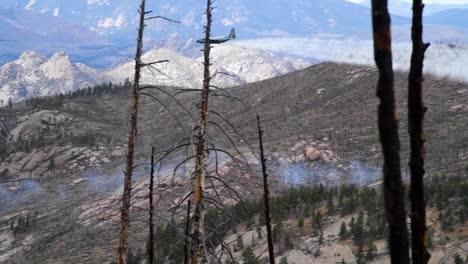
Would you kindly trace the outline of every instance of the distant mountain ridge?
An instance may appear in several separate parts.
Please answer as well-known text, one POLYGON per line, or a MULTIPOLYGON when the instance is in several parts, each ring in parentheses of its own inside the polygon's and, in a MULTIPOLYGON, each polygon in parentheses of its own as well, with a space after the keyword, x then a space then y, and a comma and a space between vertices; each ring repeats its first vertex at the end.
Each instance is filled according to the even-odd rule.
MULTIPOLYGON (((104 68, 121 59, 128 58, 134 48, 138 1, 130 0, 111 1, 107 0, 75 0, 71 1, 51 0, 4 0, 0 5, 0 9, 12 17, 9 21, 18 26, 13 28, 0 18, 0 39, 15 33, 19 28, 27 30, 31 34, 21 34, 11 39, 20 39, 21 43, 0 42, 0 64, 13 60, 25 50, 37 50, 44 54, 51 55, 59 50, 66 50, 74 59, 98 68, 104 68), (43 36, 38 28, 52 29, 57 27, 60 33, 43 36), (29 20, 37 22, 38 27, 27 24, 29 20), (79 36, 84 39, 75 39, 75 32, 79 36), (41 17, 39 22, 35 17, 41 17)), ((226 35, 233 26, 241 39, 262 37, 328 35, 345 35, 363 31, 370 32, 370 11, 367 7, 340 0, 315 0, 311 1, 293 0, 259 0, 255 1, 243 0, 219 0, 216 5, 213 35, 226 35)), ((173 0, 165 1, 148 1, 148 9, 154 10, 154 14, 167 16, 182 23, 176 24, 161 20, 153 20, 149 22, 145 34, 147 42, 167 39, 176 32, 185 40, 199 38, 203 33, 204 2, 196 0, 177 1, 173 0)), ((408 23, 408 19, 396 17, 392 20, 398 24, 408 23)))
MULTIPOLYGON (((26 50, 34 50, 49 56, 60 50, 65 50, 75 60, 102 69, 131 58, 134 51, 135 33, 137 18, 137 1, 131 0, 112 1, 108 0, 3 0, 0 6, 0 39, 13 40, 0 42, 0 64, 13 60, 26 50)), ((362 4, 356 4, 342 0, 255 0, 217 0, 214 15, 213 36, 226 35, 231 28, 236 28, 240 40, 270 37, 316 37, 321 38, 354 36, 360 39, 371 39, 370 8, 362 4)), ((184 40, 200 38, 203 30, 204 2, 197 0, 188 0, 182 1, 166 0, 164 1, 148 1, 148 9, 153 10, 154 14, 167 16, 182 23, 176 24, 161 20, 149 21, 144 40, 151 44, 169 39, 175 32, 184 40)), ((427 4, 425 23, 436 24, 430 30, 431 39, 466 38, 465 30, 468 26, 466 22, 466 10, 445 10, 458 5, 447 5, 427 4)), ((390 7, 399 15, 392 15, 392 24, 394 28, 407 28, 411 21, 408 16, 411 11, 411 4, 399 1, 390 1, 390 7)), ((409 33, 398 39, 409 40, 409 33)))
POLYGON ((6 64, 0 68, 0 98, 5 102, 11 98, 14 102, 20 100, 27 98, 65 93, 76 89, 101 83, 105 80, 97 71, 85 65, 73 63, 67 53, 63 52, 56 53, 50 58, 45 57, 33 51, 27 51, 22 54, 18 60, 6 64))
MULTIPOLYGON (((126 62, 110 70, 103 72, 79 63, 73 63, 69 55, 65 52, 56 53, 50 59, 32 51, 27 51, 21 55, 19 59, 0 67, 0 98, 6 103, 10 98, 14 101, 19 101, 27 98, 65 93, 89 86, 97 85, 103 82, 112 81, 117 83, 133 76, 133 62, 126 62)), ((300 60, 289 58, 282 58, 267 52, 228 45, 223 45, 213 49, 213 62, 212 73, 221 72, 214 77, 214 84, 224 87, 229 87, 258 81, 274 77, 307 67, 311 64, 300 60)), ((157 70, 152 70, 148 68, 143 71, 143 83, 196 88, 201 87, 202 79, 202 60, 181 55, 175 51, 165 48, 160 48, 145 53, 143 60, 149 62, 164 59, 171 61, 165 64, 157 65, 157 70)))

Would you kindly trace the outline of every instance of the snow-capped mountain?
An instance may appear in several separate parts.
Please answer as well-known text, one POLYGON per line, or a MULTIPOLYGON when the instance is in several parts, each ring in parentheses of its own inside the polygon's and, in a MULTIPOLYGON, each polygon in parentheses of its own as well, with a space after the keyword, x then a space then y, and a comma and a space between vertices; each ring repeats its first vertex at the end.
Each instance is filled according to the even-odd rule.
MULTIPOLYGON (((211 70, 214 76, 213 84, 218 86, 227 87, 254 82, 270 78, 297 70, 305 67, 311 64, 296 59, 288 58, 281 58, 268 52, 258 50, 241 48, 233 45, 221 45, 213 48, 211 57, 213 64, 211 70)), ((154 65, 156 69, 145 68, 142 73, 142 83, 153 84, 157 84, 196 88, 201 87, 203 73, 202 58, 195 59, 183 56, 170 49, 163 48, 145 53, 142 59, 146 63, 163 60, 169 60, 168 63, 154 65)), ((122 81, 133 76, 134 62, 128 62, 105 73, 106 76, 116 82, 122 81)))
MULTIPOLYGON (((134 63, 130 61, 105 72, 100 72, 83 64, 73 63, 68 54, 64 52, 56 53, 50 58, 45 57, 33 51, 27 51, 17 60, 6 64, 0 68, 0 99, 6 103, 10 97, 14 102, 33 97, 58 94, 98 84, 107 81, 120 82, 133 77, 134 63)), ((248 83, 270 78, 304 68, 310 64, 297 59, 279 57, 267 52, 228 45, 223 45, 213 48, 212 57, 213 64, 212 71, 215 76, 213 83, 218 86, 227 87, 248 83)), ((169 59, 168 63, 155 65, 156 69, 145 68, 142 74, 142 83, 198 88, 202 82, 202 59, 189 57, 181 55, 175 51, 167 48, 161 48, 144 53, 143 62, 150 62, 169 59)))
MULTIPOLYGON (((114 65, 117 61, 128 60, 134 51, 135 31, 138 18, 137 7, 139 1, 128 0, 2 0, 0 4, 0 39, 11 39, 16 41, 0 41, 0 63, 13 60, 25 50, 32 49, 51 56, 56 50, 66 50, 74 60, 102 69, 114 65)), ((252 39, 270 37, 339 37, 354 36, 363 39, 371 39, 370 10, 368 6, 341 0, 217 0, 215 4, 213 32, 214 36, 227 35, 231 28, 236 28, 238 39, 252 39)), ((176 32, 183 40, 200 38, 203 34, 205 1, 195 0, 166 0, 162 1, 147 1, 148 9, 153 10, 153 14, 165 16, 180 21, 180 25, 161 20, 149 20, 145 36, 147 47, 161 47, 160 42, 169 39, 176 32)), ((443 26, 444 30, 431 32, 435 39, 447 39, 446 29, 451 33, 449 37, 464 38, 463 30, 468 27, 464 22, 466 15, 462 12, 450 12, 446 15, 435 12, 464 6, 428 4, 426 8, 426 22, 443 26), (445 36, 439 37, 439 32, 445 36)), ((392 15, 392 27, 406 29, 411 20, 407 16, 411 10, 411 6, 402 1, 390 1, 391 10, 403 16, 392 15)), ((192 49, 182 55, 196 56, 192 49)), ((403 39, 408 39, 409 33, 403 39)))
POLYGON ((10 97, 13 101, 17 101, 32 97, 52 95, 60 93, 65 93, 80 88, 101 83, 105 80, 97 71, 82 64, 74 64, 66 52, 60 52, 55 54, 50 58, 45 57, 33 51, 27 51, 22 54, 18 60, 6 64, 0 68, 0 99, 6 102, 10 97))

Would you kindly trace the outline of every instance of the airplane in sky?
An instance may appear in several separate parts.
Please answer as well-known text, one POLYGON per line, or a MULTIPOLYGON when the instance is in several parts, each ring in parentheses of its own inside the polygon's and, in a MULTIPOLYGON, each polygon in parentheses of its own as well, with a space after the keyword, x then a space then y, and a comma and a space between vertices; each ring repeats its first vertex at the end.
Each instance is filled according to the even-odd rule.
MULTIPOLYGON (((236 39, 236 36, 235 29, 233 28, 228 36, 229 37, 223 37, 211 39, 208 41, 212 44, 220 44, 228 41, 234 39, 236 39)), ((196 42, 199 43, 204 44, 205 43, 205 39, 200 39, 196 42)))

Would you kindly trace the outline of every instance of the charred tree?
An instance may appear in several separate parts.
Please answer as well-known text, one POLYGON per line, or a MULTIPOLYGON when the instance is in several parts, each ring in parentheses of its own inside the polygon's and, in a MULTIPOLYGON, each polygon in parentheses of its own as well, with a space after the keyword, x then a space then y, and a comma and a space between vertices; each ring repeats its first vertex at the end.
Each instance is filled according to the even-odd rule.
POLYGON ((408 126, 410 138, 410 161, 409 163, 411 178, 410 198, 411 204, 411 241, 412 263, 424 264, 429 261, 430 255, 425 244, 427 234, 426 217, 424 194, 424 176, 425 172, 424 168, 425 152, 424 141, 424 117, 426 110, 423 100, 423 63, 425 51, 430 45, 423 42, 423 10, 424 6, 421 0, 413 0, 412 36, 413 48, 409 75, 408 100, 408 126))
POLYGON ((398 131, 398 119, 395 107, 394 80, 391 46, 391 24, 387 0, 372 0, 372 17, 374 37, 374 53, 375 61, 379 71, 379 77, 377 87, 377 95, 380 99, 380 103, 378 109, 378 125, 380 141, 382 146, 383 160, 383 174, 384 196, 387 219, 389 226, 390 233, 389 242, 391 261, 394 264, 410 264, 408 234, 406 222, 406 215, 404 203, 404 188, 402 183, 400 159, 400 145, 398 131))
POLYGON ((207 131, 208 127, 210 80, 210 58, 211 46, 210 39, 211 35, 212 13, 213 9, 211 0, 207 0, 206 13, 205 40, 203 52, 204 52, 204 69, 203 86, 201 91, 200 112, 200 123, 198 127, 196 158, 195 173, 194 207, 194 211, 192 221, 193 228, 192 239, 192 264, 200 264, 203 262, 205 249, 204 242, 204 213, 205 209, 204 200, 204 190, 206 174, 206 166, 208 139, 208 135, 207 131))
POLYGON ((149 235, 148 256, 148 263, 150 264, 154 264, 155 254, 155 244, 154 223, 154 200, 153 202, 154 194, 154 172, 155 160, 154 162, 155 149, 156 148, 152 147, 151 158, 150 178, 149 191, 149 235))
POLYGON ((123 196, 122 194, 121 217, 121 224, 119 236, 118 259, 118 264, 126 264, 126 260, 128 251, 128 232, 130 220, 129 212, 130 213, 132 182, 132 176, 134 165, 134 155, 137 133, 137 119, 139 100, 139 90, 140 72, 143 65, 141 60, 143 45, 143 36, 145 25, 146 5, 146 1, 142 0, 139 11, 140 17, 138 32, 136 53, 135 58, 135 70, 133 87, 130 108, 130 127, 128 139, 126 162, 124 185, 123 196))
POLYGON ((263 139, 263 131, 261 127, 260 117, 261 116, 257 115, 257 124, 259 137, 259 141, 260 153, 262 169, 264 189, 265 214, 267 234, 268 247, 269 255, 269 264, 275 264, 274 249, 273 237, 272 233, 271 222, 271 201, 268 182, 268 176, 266 164, 266 160, 264 152, 263 139))
POLYGON ((188 200, 187 205, 187 210, 185 228, 184 250, 184 264, 190 264, 190 229, 191 223, 190 219, 191 207, 191 202, 192 201, 188 200))

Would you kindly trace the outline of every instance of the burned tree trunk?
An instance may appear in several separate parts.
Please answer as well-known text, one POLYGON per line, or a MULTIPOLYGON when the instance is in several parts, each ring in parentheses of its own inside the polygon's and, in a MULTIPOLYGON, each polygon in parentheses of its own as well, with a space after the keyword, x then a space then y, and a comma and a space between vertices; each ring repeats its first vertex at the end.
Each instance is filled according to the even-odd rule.
POLYGON ((142 65, 141 59, 143 46, 143 36, 145 24, 146 6, 146 1, 142 0, 139 11, 140 19, 138 31, 137 46, 135 58, 135 71, 133 88, 130 109, 130 129, 128 139, 127 153, 126 162, 124 186, 121 209, 121 224, 119 236, 118 259, 118 264, 125 264, 128 250, 128 232, 130 220, 129 214, 130 212, 132 183, 132 179, 134 156, 134 152, 137 134, 137 119, 139 99, 139 90, 140 72, 142 65))
POLYGON ((192 201, 188 200, 187 205, 187 209, 185 230, 184 249, 184 264, 190 264, 190 252, 189 254, 190 246, 190 227, 191 223, 190 220, 191 206, 191 202, 192 201))
POLYGON ((260 153, 262 169, 264 188, 265 215, 266 222, 267 236, 268 243, 269 259, 270 264, 275 264, 274 250, 274 246, 272 233, 271 222, 271 207, 270 203, 271 201, 268 183, 268 176, 266 164, 266 160, 264 152, 263 141, 263 131, 261 127, 260 117, 261 116, 257 115, 257 122, 259 138, 260 153))
POLYGON ((154 165, 155 167, 154 160, 155 149, 156 148, 152 147, 151 158, 150 178, 149 191, 149 235, 148 256, 148 263, 150 264, 154 264, 155 252, 155 243, 154 224, 154 220, 153 216, 154 212, 154 200, 153 202, 154 194, 154 165))
POLYGON ((204 247, 204 212, 205 208, 203 195, 206 175, 206 166, 208 137, 207 133, 208 125, 209 104, 210 82, 210 56, 211 46, 210 39, 211 35, 212 13, 212 9, 211 0, 207 0, 206 14, 207 22, 205 28, 204 59, 204 72, 203 85, 201 93, 200 112, 201 117, 197 137, 198 138, 196 154, 194 204, 194 211, 192 221, 193 227, 192 240, 193 238, 192 249, 192 264, 201 264, 203 261, 205 248, 204 247))
POLYGON ((408 98, 408 124, 410 139, 410 145, 411 151, 409 164, 411 176, 411 187, 410 191, 411 211, 411 239, 412 259, 413 263, 424 264, 428 262, 430 256, 425 244, 427 234, 426 221, 426 216, 424 194, 424 160, 425 154, 424 141, 425 143, 423 125, 426 108, 423 101, 423 92, 422 88, 423 76, 423 63, 425 50, 428 48, 429 44, 424 44, 423 39, 423 26, 422 22, 423 18, 423 7, 422 0, 413 0, 413 14, 412 35, 413 47, 409 77, 408 98))
POLYGON ((398 123, 397 114, 395 109, 394 78, 392 62, 391 41, 391 32, 390 17, 387 5, 387 0, 372 0, 372 17, 374 37, 374 53, 375 59, 379 72, 379 77, 377 87, 377 95, 380 100, 378 111, 378 122, 380 141, 382 146, 383 158, 384 162, 383 167, 383 176, 385 207, 390 231, 389 245, 390 249, 391 263, 398 264, 409 264, 409 247, 405 208, 404 203, 404 190, 401 176, 400 157, 399 153, 400 147, 398 131, 398 123))

